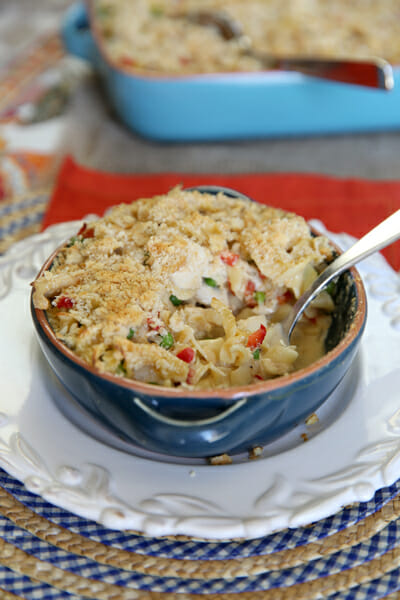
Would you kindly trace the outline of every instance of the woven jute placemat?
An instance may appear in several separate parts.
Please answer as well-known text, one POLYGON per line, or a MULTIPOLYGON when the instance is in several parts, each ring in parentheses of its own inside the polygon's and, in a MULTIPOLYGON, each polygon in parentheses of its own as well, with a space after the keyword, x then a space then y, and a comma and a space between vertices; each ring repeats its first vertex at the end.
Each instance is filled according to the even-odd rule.
POLYGON ((286 530, 261 539, 230 542, 203 542, 186 538, 148 538, 137 532, 117 532, 88 521, 50 504, 26 490, 22 484, 3 472, 0 479, 0 598, 16 598, 35 599, 86 598, 122 600, 147 599, 198 599, 203 596, 211 600, 244 600, 262 598, 268 600, 311 600, 319 598, 342 599, 378 599, 391 594, 393 599, 400 585, 400 500, 398 483, 377 494, 372 502, 343 509, 349 515, 342 520, 339 515, 297 530, 286 530))

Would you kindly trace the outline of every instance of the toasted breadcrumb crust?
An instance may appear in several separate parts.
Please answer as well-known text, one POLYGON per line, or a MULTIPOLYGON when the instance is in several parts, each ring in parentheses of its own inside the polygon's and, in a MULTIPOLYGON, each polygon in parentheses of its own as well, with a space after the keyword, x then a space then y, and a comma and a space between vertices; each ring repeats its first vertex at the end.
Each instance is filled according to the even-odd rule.
MULTIPOLYGON (((283 344, 279 322, 289 306, 316 275, 319 268, 332 258, 332 248, 324 236, 313 237, 303 217, 251 201, 176 188, 166 194, 116 206, 103 218, 85 225, 57 254, 50 269, 44 272, 33 284, 34 307, 46 310, 48 319, 57 337, 82 359, 100 371, 159 385, 209 388, 243 385, 287 373, 294 369, 298 353, 296 347, 283 344)), ((322 305, 321 323, 327 327, 326 313, 333 309, 332 299, 328 295, 322 305)), ((322 340, 318 326, 319 308, 309 324, 311 334, 322 340)))

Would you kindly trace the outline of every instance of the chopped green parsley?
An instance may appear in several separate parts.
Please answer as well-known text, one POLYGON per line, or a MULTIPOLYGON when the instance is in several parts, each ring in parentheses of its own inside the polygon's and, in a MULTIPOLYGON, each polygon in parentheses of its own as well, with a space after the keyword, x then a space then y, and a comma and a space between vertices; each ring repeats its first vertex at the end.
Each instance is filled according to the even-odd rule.
POLYGON ((148 265, 150 257, 150 252, 147 250, 144 251, 143 265, 148 265))
POLYGON ((67 247, 71 247, 72 246, 77 242, 78 238, 77 236, 72 236, 69 241, 67 245, 67 247))
POLYGON ((163 7, 159 5, 155 4, 150 7, 150 12, 152 16, 158 17, 163 15, 164 13, 163 7))
POLYGON ((261 291, 255 291, 254 294, 254 298, 258 305, 264 304, 265 300, 265 292, 261 291))
POLYGON ((327 291, 329 295, 333 296, 335 292, 336 288, 336 283, 333 281, 332 281, 327 285, 326 290, 327 291))
POLYGON ((124 359, 122 360, 121 360, 117 368, 117 373, 121 374, 122 375, 126 375, 127 373, 127 372, 124 359))
POLYGON ((167 334, 163 336, 159 345, 164 348, 168 350, 169 349, 174 345, 174 340, 172 335, 169 331, 167 334))
POLYGON ((182 304, 184 302, 175 296, 176 295, 171 294, 169 297, 169 299, 174 306, 178 306, 182 304))
POLYGON ((218 288, 219 286, 216 281, 213 278, 209 277, 203 277, 203 281, 209 286, 214 288, 218 288))

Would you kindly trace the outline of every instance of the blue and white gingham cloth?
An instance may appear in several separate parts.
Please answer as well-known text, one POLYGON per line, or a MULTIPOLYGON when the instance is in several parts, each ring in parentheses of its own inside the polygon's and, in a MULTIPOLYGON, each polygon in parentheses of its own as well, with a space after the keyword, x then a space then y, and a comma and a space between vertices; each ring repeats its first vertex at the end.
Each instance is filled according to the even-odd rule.
MULTIPOLYGON (((130 589, 166 593, 208 594, 249 592, 288 587, 337 573, 357 566, 381 556, 400 543, 400 520, 390 521, 386 527, 364 542, 352 547, 296 567, 265 572, 256 576, 227 579, 213 579, 179 578, 154 576, 98 563, 94 560, 65 551, 36 537, 27 531, 19 528, 5 516, 0 516, 0 536, 18 548, 40 560, 73 574, 130 589)), ((0 470, 0 484, 17 499, 33 511, 55 524, 98 542, 117 548, 146 555, 193 560, 217 560, 269 554, 322 539, 357 522, 378 510, 399 492, 400 482, 377 492, 373 500, 355 505, 309 527, 278 532, 260 539, 231 542, 208 542, 154 538, 106 529, 101 525, 88 521, 50 504, 25 489, 22 484, 4 472, 0 470)), ((0 587, 17 595, 21 595, 28 600, 61 599, 78 600, 77 596, 63 592, 44 583, 34 582, 29 578, 0 566, 0 587)), ((400 569, 395 569, 378 580, 329 596, 333 600, 377 600, 400 588, 400 569)))

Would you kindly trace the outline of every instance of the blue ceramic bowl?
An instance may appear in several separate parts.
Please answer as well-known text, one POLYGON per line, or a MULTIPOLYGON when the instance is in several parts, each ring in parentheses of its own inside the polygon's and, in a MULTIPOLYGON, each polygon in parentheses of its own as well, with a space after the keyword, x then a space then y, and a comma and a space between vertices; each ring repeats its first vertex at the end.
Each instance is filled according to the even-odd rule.
MULTIPOLYGON (((335 310, 326 343, 327 353, 312 365, 289 375, 243 387, 205 391, 189 391, 185 389, 161 387, 98 372, 79 358, 56 338, 49 324, 44 310, 35 309, 31 300, 31 312, 41 348, 57 376, 81 407, 85 408, 104 427, 135 447, 139 446, 149 451, 180 457, 209 457, 224 453, 237 454, 264 445, 283 435, 305 419, 323 403, 337 386, 349 368, 357 350, 366 321, 366 295, 359 273, 353 268, 341 276, 336 287, 335 310)), ((240 193, 214 186, 200 186, 200 190, 211 193, 222 190, 229 195, 243 197, 240 193)), ((46 261, 39 274, 51 266, 58 249, 46 261)))
POLYGON ((68 52, 89 62, 99 76, 109 100, 117 116, 129 128, 147 138, 165 141, 182 141, 241 139, 286 136, 318 135, 330 133, 400 129, 400 89, 399 83, 400 68, 394 68, 395 87, 390 92, 358 86, 320 80, 300 74, 280 71, 270 71, 247 73, 224 73, 176 76, 157 75, 129 70, 114 64, 105 53, 91 15, 91 1, 75 3, 66 14, 62 28, 63 41, 68 52))

